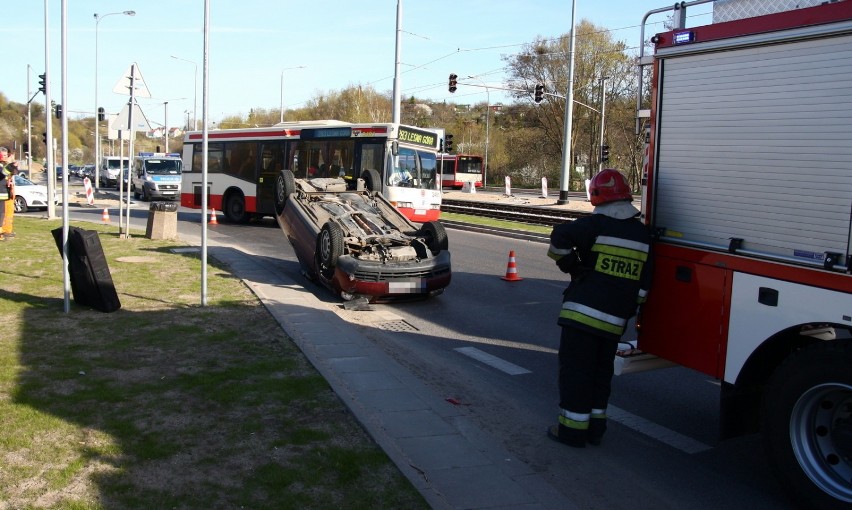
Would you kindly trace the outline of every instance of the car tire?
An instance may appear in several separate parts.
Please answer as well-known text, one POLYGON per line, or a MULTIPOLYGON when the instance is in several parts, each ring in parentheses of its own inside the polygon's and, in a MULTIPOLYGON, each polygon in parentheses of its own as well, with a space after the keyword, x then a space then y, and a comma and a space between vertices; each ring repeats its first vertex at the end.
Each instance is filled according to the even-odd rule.
POLYGON ((232 223, 248 223, 250 219, 251 215, 246 212, 245 198, 241 193, 235 192, 231 192, 226 198, 224 206, 224 215, 227 220, 232 223))
POLYGON ((764 446, 771 465, 786 491, 804 507, 816 509, 847 508, 852 501, 852 487, 848 478, 852 445, 852 379, 849 367, 852 362, 852 343, 847 340, 837 340, 816 343, 793 353, 773 374, 764 394, 762 433, 764 446))
POLYGON ((339 258, 343 253, 343 232, 340 226, 335 223, 329 221, 324 224, 317 237, 317 247, 316 247, 318 266, 318 270, 325 278, 330 278, 337 264, 339 258))
POLYGON ((448 249, 448 237, 445 229, 442 224, 435 222, 427 222, 422 225, 419 234, 423 236, 430 251, 436 256, 441 251, 448 249))
POLYGON ((17 213, 26 213, 28 210, 28 206, 25 199, 21 196, 16 196, 14 200, 14 211, 17 213))
POLYGON ((361 177, 364 180, 366 189, 371 191, 382 192, 382 184, 381 177, 378 171, 374 169, 367 169, 362 172, 361 177))
POLYGON ((275 210, 277 215, 280 215, 283 211, 289 196, 296 191, 295 177, 292 171, 288 169, 283 169, 279 174, 276 181, 275 198, 275 210))

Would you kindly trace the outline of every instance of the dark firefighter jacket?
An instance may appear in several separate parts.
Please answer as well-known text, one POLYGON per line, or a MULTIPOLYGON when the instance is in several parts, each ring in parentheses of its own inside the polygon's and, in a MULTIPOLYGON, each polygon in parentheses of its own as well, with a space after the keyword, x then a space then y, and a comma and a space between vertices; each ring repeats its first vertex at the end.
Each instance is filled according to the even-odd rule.
POLYGON ((650 238, 644 225, 637 218, 617 219, 604 214, 592 215, 558 225, 552 231, 548 256, 555 260, 562 271, 570 273, 573 278, 565 291, 558 323, 562 326, 576 327, 604 337, 620 337, 624 331, 627 321, 635 314, 638 304, 644 301, 650 282, 649 258, 650 238))

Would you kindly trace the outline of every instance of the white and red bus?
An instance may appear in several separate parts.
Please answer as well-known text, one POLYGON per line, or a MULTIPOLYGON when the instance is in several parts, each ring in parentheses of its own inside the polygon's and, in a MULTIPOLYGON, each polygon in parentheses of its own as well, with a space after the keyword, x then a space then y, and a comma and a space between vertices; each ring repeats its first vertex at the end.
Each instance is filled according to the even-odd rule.
MULTIPOLYGON (((213 130, 208 132, 208 158, 207 179, 208 207, 222 211, 227 220, 233 222, 247 222, 251 217, 274 216, 274 195, 276 179, 281 170, 289 169, 299 178, 342 177, 354 187, 358 178, 364 179, 367 189, 379 191, 407 217, 414 222, 436 221, 440 216, 441 189, 437 166, 438 135, 433 131, 391 123, 355 124, 332 120, 279 123, 272 127, 239 129, 213 130)), ((181 206, 200 209, 202 202, 202 132, 187 132, 184 139, 181 206)))
POLYGON ((483 184, 482 180, 483 176, 483 158, 477 155, 457 154, 458 155, 444 154, 439 156, 438 164, 440 169, 442 185, 445 188, 458 189, 462 189, 467 182, 472 182, 476 188, 481 188, 483 184))

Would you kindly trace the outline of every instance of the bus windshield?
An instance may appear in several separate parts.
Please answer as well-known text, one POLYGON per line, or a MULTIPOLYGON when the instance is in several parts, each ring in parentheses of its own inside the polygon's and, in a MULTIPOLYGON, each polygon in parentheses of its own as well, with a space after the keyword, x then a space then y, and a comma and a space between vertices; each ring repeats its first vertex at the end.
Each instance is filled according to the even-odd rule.
POLYGON ((181 174, 181 160, 176 160, 154 159, 145 160, 145 168, 148 173, 154 175, 181 174))
POLYGON ((482 158, 478 156, 473 157, 469 156, 458 156, 457 161, 457 172, 462 173, 482 173, 482 158))
POLYGON ((392 186, 409 187, 423 189, 434 189, 436 176, 437 160, 435 154, 427 152, 401 147, 397 156, 393 156, 393 170, 389 178, 388 184, 392 186))

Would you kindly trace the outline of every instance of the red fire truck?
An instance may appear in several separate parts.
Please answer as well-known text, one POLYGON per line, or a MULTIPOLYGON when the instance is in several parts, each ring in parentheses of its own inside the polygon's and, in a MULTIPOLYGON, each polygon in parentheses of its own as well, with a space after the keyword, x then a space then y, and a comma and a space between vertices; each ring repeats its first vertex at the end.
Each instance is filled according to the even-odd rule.
POLYGON ((653 54, 639 56, 645 82, 640 86, 638 124, 647 139, 643 176, 643 219, 655 235, 653 287, 638 319, 638 345, 640 350, 720 379, 722 438, 761 431, 769 461, 784 486, 804 508, 852 508, 852 205, 852 1, 804 1, 720 0, 713 5, 714 24, 687 28, 685 9, 711 0, 678 3, 646 14, 642 31, 650 15, 672 10, 675 29, 652 37, 653 54))

